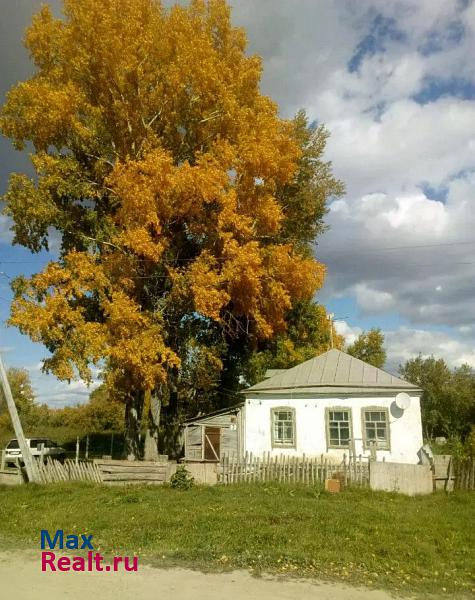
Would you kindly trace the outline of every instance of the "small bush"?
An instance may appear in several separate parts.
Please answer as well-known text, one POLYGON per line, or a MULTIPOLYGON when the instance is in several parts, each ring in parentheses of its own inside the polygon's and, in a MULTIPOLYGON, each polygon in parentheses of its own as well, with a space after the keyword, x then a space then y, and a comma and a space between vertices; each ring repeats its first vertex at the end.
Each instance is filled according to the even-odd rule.
POLYGON ((187 490, 191 489, 194 485, 194 479, 184 465, 179 465, 174 475, 171 476, 170 483, 171 487, 182 490, 187 490))

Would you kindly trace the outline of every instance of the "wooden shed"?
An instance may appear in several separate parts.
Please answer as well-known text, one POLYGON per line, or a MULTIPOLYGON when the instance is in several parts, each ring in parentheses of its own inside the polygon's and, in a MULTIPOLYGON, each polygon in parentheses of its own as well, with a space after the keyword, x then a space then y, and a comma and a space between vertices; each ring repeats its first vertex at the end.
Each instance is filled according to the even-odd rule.
POLYGON ((241 455, 243 451, 242 445, 243 435, 243 424, 242 413, 243 403, 232 407, 223 409, 187 420, 184 424, 185 461, 206 461, 217 462, 224 456, 241 455))

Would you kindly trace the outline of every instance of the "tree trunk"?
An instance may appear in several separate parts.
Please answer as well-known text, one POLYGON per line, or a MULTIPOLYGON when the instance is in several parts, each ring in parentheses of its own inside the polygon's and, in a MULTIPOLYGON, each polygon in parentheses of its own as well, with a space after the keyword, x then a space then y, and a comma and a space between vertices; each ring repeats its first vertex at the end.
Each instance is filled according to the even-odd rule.
POLYGON ((141 455, 140 448, 140 425, 143 406, 144 396, 143 392, 135 390, 130 392, 126 400, 125 419, 125 447, 127 460, 139 460, 141 455))
POLYGON ((158 439, 160 420, 161 406, 162 404, 159 390, 154 390, 151 395, 150 402, 144 448, 144 459, 153 461, 158 460, 158 439))

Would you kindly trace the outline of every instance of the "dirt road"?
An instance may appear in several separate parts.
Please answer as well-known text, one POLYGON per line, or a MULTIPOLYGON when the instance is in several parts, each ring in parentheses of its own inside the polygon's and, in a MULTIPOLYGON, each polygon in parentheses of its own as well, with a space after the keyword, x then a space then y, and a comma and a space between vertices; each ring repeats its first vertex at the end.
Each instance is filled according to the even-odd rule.
POLYGON ((40 599, 57 600, 153 600, 333 600, 390 600, 391 596, 385 592, 364 590, 333 584, 319 584, 307 581, 284 580, 267 577, 255 578, 243 571, 220 574, 208 574, 182 569, 172 569, 162 570, 140 565, 137 573, 81 573, 67 572, 45 573, 41 572, 39 552, 16 552, 0 552, 0 597, 9 600, 36 600, 40 599))

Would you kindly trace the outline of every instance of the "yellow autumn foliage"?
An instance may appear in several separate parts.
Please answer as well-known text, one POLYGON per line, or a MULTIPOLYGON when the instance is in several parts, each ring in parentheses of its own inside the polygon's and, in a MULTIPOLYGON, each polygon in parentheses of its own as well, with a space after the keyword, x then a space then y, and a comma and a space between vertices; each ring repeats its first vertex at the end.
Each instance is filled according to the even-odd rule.
POLYGON ((64 20, 55 19, 46 6, 34 19, 25 40, 37 70, 31 79, 11 89, 0 119, 1 130, 20 147, 32 141, 36 180, 13 175, 6 197, 6 211, 14 220, 15 241, 35 251, 47 246, 51 227, 62 233, 60 255, 42 273, 16 283, 11 322, 34 340, 42 342, 53 352, 45 366, 61 378, 90 377, 89 364, 106 364, 112 380, 126 382, 136 389, 151 390, 167 378, 167 372, 180 366, 173 328, 187 315, 196 315, 222 329, 229 338, 244 333, 258 341, 286 330, 286 314, 295 300, 311 298, 324 282, 325 269, 307 250, 280 235, 289 216, 279 194, 294 183, 303 151, 294 124, 280 118, 275 103, 260 93, 261 60, 247 54, 245 33, 231 25, 229 8, 224 0, 193 0, 188 7, 165 8, 156 0, 64 0, 64 20))

